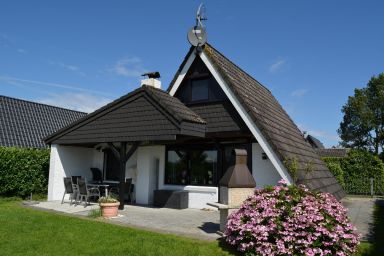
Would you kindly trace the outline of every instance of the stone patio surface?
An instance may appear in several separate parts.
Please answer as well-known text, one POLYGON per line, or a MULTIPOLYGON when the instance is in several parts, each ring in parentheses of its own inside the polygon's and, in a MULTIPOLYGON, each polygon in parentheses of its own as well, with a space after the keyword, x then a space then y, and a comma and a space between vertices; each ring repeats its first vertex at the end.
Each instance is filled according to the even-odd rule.
MULTIPOLYGON (((215 210, 184 209, 180 210, 164 208, 157 208, 145 206, 131 205, 126 205, 124 210, 119 211, 119 216, 105 221, 121 225, 136 227, 143 229, 186 236, 199 239, 208 240, 214 240, 220 237, 216 232, 219 230, 219 212, 215 210)), ((363 240, 371 240, 373 235, 372 233, 373 217, 373 210, 376 199, 372 198, 348 197, 342 200, 343 205, 348 208, 348 215, 352 223, 355 225, 363 240)), ((92 204, 86 207, 83 205, 70 205, 68 201, 63 204, 59 201, 49 201, 47 202, 41 202, 33 207, 53 210, 65 213, 83 216, 87 216, 92 209, 98 209, 98 204, 92 204)))
MULTIPOLYGON (((219 229, 219 212, 215 210, 183 209, 182 210, 163 208, 158 208, 134 205, 126 205, 124 210, 119 211, 119 216, 117 217, 105 220, 105 221, 121 225, 136 227, 147 230, 157 231, 163 233, 175 234, 204 240, 217 240, 220 236, 216 233, 219 229)), ((83 205, 70 205, 68 201, 63 204, 59 201, 49 201, 47 202, 41 202, 34 207, 83 216, 87 216, 92 209, 98 209, 98 204, 92 204, 86 207, 83 205)))

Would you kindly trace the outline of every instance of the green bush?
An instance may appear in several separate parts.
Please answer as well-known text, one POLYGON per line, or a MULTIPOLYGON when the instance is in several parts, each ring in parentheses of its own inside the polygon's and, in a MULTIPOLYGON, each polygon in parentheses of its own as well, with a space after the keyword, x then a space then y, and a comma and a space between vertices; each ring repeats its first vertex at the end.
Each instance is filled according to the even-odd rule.
POLYGON ((330 170, 337 180, 342 187, 345 188, 344 173, 342 168, 341 165, 342 158, 330 157, 324 157, 323 160, 326 164, 329 170, 330 170))
POLYGON ((369 178, 373 178, 375 182, 374 183, 374 191, 384 192, 384 165, 380 158, 376 156, 371 153, 364 151, 352 150, 348 153, 348 157, 344 158, 341 163, 341 166, 344 171, 344 178, 346 185, 346 189, 348 193, 357 194, 364 193, 368 193, 370 190, 370 185, 369 178))
POLYGON ((47 190, 49 167, 49 150, 30 149, 10 147, 0 147, 0 195, 7 196, 17 196, 24 197, 28 196, 31 192, 35 194, 46 194, 47 190))
POLYGON ((346 158, 334 158, 328 157, 323 159, 331 171, 347 193, 352 194, 370 194, 370 178, 374 178, 374 189, 375 193, 384 193, 384 164, 379 157, 369 152, 358 150, 350 150, 346 158))

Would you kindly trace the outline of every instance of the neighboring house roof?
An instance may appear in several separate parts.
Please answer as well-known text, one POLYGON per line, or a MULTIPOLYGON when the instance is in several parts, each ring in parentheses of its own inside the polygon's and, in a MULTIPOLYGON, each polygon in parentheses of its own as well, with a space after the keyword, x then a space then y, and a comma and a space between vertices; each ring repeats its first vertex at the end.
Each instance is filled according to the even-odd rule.
MULTIPOLYGON (((280 160, 286 166, 287 161, 292 161, 296 159, 298 163, 297 178, 297 182, 307 185, 310 189, 322 191, 331 193, 339 199, 345 196, 345 192, 320 158, 311 146, 304 138, 301 132, 269 90, 228 59, 209 44, 205 44, 203 50, 202 59, 206 57, 226 83, 233 94, 247 114, 251 117, 254 123, 280 160)), ((179 69, 168 90, 171 94, 178 90, 172 87, 181 81, 184 67, 183 66, 190 62, 190 55, 195 54, 192 47, 179 69)), ((264 146, 264 150, 269 149, 264 146)))
POLYGON ((315 150, 320 157, 346 157, 348 153, 349 149, 345 148, 325 148, 321 149, 315 149, 315 150))
POLYGON ((0 95, 0 146, 12 146, 30 148, 44 148, 48 146, 43 142, 43 138, 52 133, 82 117, 86 115, 86 113, 71 110, 47 105, 9 97, 0 95))
POLYGON ((129 142, 140 141, 173 140, 176 139, 176 135, 182 135, 203 137, 205 134, 205 122, 202 118, 187 107, 177 99, 159 89, 149 86, 143 85, 143 86, 123 96, 53 134, 45 138, 45 143, 70 144, 78 144, 129 141, 129 142))
POLYGON ((318 149, 323 149, 325 148, 323 144, 322 144, 320 140, 319 140, 313 136, 311 135, 307 135, 306 139, 308 143, 310 143, 313 148, 318 149))

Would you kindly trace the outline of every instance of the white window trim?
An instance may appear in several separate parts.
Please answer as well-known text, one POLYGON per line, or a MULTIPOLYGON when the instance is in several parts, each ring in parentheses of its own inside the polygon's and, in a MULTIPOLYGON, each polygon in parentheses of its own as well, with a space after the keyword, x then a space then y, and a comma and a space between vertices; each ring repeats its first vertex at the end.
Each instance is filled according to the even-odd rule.
MULTIPOLYGON (((198 54, 225 93, 251 132, 258 142, 260 146, 264 151, 267 155, 269 159, 278 172, 281 177, 289 183, 287 184, 292 184, 293 180, 287 170, 269 144, 259 129, 255 124, 252 119, 249 115, 245 110, 220 74, 212 64, 203 51, 198 54)), ((184 78, 194 60, 196 56, 195 51, 192 51, 187 61, 175 82, 172 86, 170 93, 171 97, 175 94, 177 90, 184 78)))

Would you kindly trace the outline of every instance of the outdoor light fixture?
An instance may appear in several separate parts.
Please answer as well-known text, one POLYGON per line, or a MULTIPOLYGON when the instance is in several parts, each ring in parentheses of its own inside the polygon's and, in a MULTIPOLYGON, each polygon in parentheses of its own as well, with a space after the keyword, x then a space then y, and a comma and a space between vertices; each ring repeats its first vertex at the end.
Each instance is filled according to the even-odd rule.
POLYGON ((263 160, 267 160, 268 158, 268 157, 266 153, 262 153, 262 158, 263 160))

